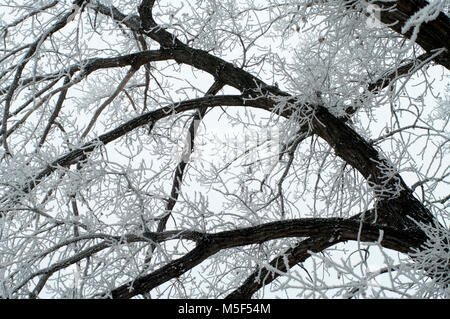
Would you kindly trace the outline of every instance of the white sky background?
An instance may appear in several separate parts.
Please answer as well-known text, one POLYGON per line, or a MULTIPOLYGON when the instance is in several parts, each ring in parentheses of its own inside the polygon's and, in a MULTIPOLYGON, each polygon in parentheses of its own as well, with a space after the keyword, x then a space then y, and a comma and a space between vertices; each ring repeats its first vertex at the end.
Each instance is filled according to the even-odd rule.
MULTIPOLYGON (((233 121, 224 114, 220 108, 216 108, 208 113, 204 120, 199 131, 200 136, 196 140, 198 146, 205 149, 198 159, 203 161, 196 162, 197 151, 193 155, 193 161, 187 169, 185 181, 182 188, 183 192, 179 200, 188 202, 193 197, 204 196, 208 204, 205 208, 210 214, 211 219, 222 210, 226 212, 223 206, 225 200, 204 181, 197 181, 193 178, 199 174, 194 171, 201 170, 201 165, 207 163, 214 163, 218 160, 215 154, 206 155, 211 151, 207 143, 211 141, 223 141, 237 133, 241 135, 242 130, 233 125, 233 121)), ((103 83, 99 83, 97 78, 93 77, 92 80, 88 79, 86 87, 90 91, 74 90, 69 91, 70 100, 74 102, 73 107, 65 107, 64 111, 76 113, 76 122, 74 126, 87 125, 93 110, 99 105, 88 103, 97 97, 92 95, 92 88, 98 96, 107 96, 115 90, 115 86, 108 86, 108 79, 103 83), (86 110, 79 109, 84 103, 86 110)), ((179 65, 179 70, 174 70, 173 75, 186 81, 171 81, 175 84, 171 91, 171 96, 165 96, 167 102, 186 99, 185 93, 182 89, 193 84, 199 91, 190 93, 190 98, 203 95, 212 83, 212 77, 199 71, 194 71, 189 67, 179 65), (179 94, 174 93, 178 90, 179 94)), ((153 157, 149 159, 144 153, 129 160, 130 165, 135 166, 144 161, 149 169, 149 175, 168 165, 176 166, 186 134, 180 134, 182 127, 174 126, 171 137, 181 136, 178 150, 174 147, 172 159, 164 158, 160 159, 153 157)), ((385 133, 386 126, 390 126, 390 115, 388 105, 374 110, 372 116, 377 121, 371 121, 368 136, 374 138, 385 133)), ((427 71, 435 81, 433 85, 434 93, 442 97, 448 94, 449 73, 441 67, 432 67, 427 71)), ((362 260, 358 253, 352 253, 358 248, 356 243, 335 246, 333 260, 339 263, 339 258, 351 255, 352 267, 362 260), (343 253, 344 245, 347 252, 343 253)), ((373 271, 385 267, 388 259, 381 253, 377 247, 370 248, 371 256, 367 262, 369 270, 373 271)), ((305 202, 300 198, 297 202, 297 211, 293 211, 285 218, 310 217, 312 202, 305 202), (299 217, 298 212, 306 213, 299 217)), ((270 292, 269 286, 264 289, 264 297, 296 298, 295 280, 289 282, 288 293, 280 291, 270 292)), ((120 142, 106 147, 110 161, 117 162, 121 165, 127 165, 128 161, 125 157, 120 155, 124 150, 118 151, 120 142)), ((100 38, 97 34, 90 40, 88 45, 104 49, 108 48, 110 42, 114 42, 114 35, 109 36, 102 33, 100 38)), ((91 136, 108 129, 116 127, 115 123, 111 125, 109 119, 115 114, 111 113, 105 114, 91 132, 91 136), (104 122, 105 127, 98 124, 104 122)), ((308 272, 320 278, 328 278, 328 284, 335 283, 338 290, 342 280, 335 277, 335 270, 325 267, 324 272, 308 272)), ((236 224, 236 218, 241 218, 242 226, 248 226, 258 221, 253 216, 238 216, 240 212, 230 212, 229 220, 236 224)), ((439 109, 436 97, 428 93, 425 103, 427 107, 426 111, 429 115, 439 109)), ((419 71, 416 80, 409 82, 406 88, 411 94, 423 91, 419 71)), ((377 277, 378 282, 372 282, 387 287, 384 292, 388 293, 392 280, 391 273, 377 277)), ((268 113, 256 110, 250 110, 256 123, 267 121, 268 113)), ((247 111, 239 108, 227 107, 225 112, 234 117, 240 116, 244 118, 247 111)), ((417 176, 404 170, 401 174, 407 184, 411 185, 417 182, 417 176)), ((299 280, 306 280, 307 273, 298 266, 291 274, 299 280)), ((126 100, 122 93, 109 107, 122 107, 126 100)), ((356 125, 362 128, 366 127, 369 123, 364 115, 359 115, 356 125)), ((441 198, 447 195, 445 187, 439 186, 434 192, 436 198, 441 198)), ((230 62, 233 58, 241 56, 238 46, 224 59, 230 62)), ((192 270, 199 275, 208 276, 202 269, 210 261, 206 261, 192 270)), ((279 83, 282 90, 283 82, 276 79, 265 79, 269 74, 259 74, 269 84, 279 83)), ((311 258, 304 265, 305 269, 314 268, 313 263, 320 262, 320 258, 311 258)), ((419 157, 424 143, 420 141, 416 144, 417 148, 409 151, 419 157)), ((62 32, 72 33, 71 29, 81 25, 77 17, 70 27, 65 28, 62 32)), ((424 162, 428 162, 433 153, 431 145, 429 150, 424 155, 424 162)), ((273 50, 277 50, 278 45, 274 39, 266 39, 273 50)), ((391 145, 387 143, 382 143, 381 148, 389 155, 391 145)), ((226 94, 237 94, 236 90, 227 87, 222 92, 226 94)), ((171 183, 161 183, 166 192, 170 192, 171 183)), ((170 220, 168 229, 189 226, 187 225, 174 225, 170 220)), ((277 54, 287 57, 294 52, 285 50, 277 54)), ((122 76, 116 78, 120 81, 128 70, 124 68, 120 72, 122 76)), ((242 166, 237 165, 235 174, 242 174, 242 166)), ((218 149, 229 159, 227 149, 218 149)), ((441 165, 441 169, 447 169, 450 163, 441 165)), ((290 182, 285 182, 285 191, 289 192, 288 186, 290 182)), ((319 290, 313 297, 322 297, 319 290)), ((74 271, 75 266, 67 269, 69 273, 74 271)), ((282 284, 287 281, 283 278, 277 282, 282 284)), ((404 98, 402 103, 411 103, 408 99, 404 98)), ((397 259, 395 252, 388 256, 397 259)), ((325 297, 333 297, 331 290, 325 297)), ((118 54, 106 52, 106 55, 113 56, 118 54)), ((207 225, 209 232, 214 223, 207 225)), ((448 220, 442 220, 443 224, 448 225, 448 220)), ((157 290, 164 291, 164 284, 157 290)), ((183 206, 177 204, 175 211, 183 206)), ((398 297, 393 291, 391 296, 398 297)), ((98 19, 109 19, 98 16, 98 19)), ((230 187, 235 179, 231 179, 230 187)), ((132 85, 133 79, 127 84, 132 85)), ((203 225, 193 225, 201 228, 203 225)), ((357 266, 354 271, 359 271, 357 266)), ((8 16, 2 18, 8 20, 8 16)), ((129 135, 135 136, 135 132, 129 135)), ((395 145, 391 146, 395 151, 395 145)), ((173 243, 167 243, 168 247, 173 243)), ((134 116, 130 114, 130 119, 134 116)), ((170 180, 170 176, 165 177, 170 180)))

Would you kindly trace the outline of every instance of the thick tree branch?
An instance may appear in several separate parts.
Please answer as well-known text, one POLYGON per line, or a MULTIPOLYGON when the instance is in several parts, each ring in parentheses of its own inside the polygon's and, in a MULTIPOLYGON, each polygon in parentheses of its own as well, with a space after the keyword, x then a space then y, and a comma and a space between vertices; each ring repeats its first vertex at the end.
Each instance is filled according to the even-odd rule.
POLYGON ((254 293, 264 286, 269 284, 281 275, 278 273, 280 272, 284 272, 296 265, 305 261, 311 256, 311 253, 318 253, 342 241, 328 237, 320 238, 308 238, 299 242, 293 247, 286 250, 282 255, 275 258, 270 262, 270 267, 278 270, 278 272, 274 272, 265 267, 256 269, 242 284, 242 285, 226 296, 225 299, 250 299, 254 293))
POLYGON ((321 137, 333 147, 337 156, 341 157, 345 161, 360 172, 367 180, 372 187, 379 202, 379 208, 383 207, 383 215, 379 215, 378 223, 386 224, 401 228, 405 227, 417 227, 407 216, 411 217, 413 220, 428 223, 434 223, 434 218, 427 208, 415 198, 412 192, 405 183, 401 177, 389 163, 386 159, 383 158, 375 148, 368 143, 358 134, 354 130, 320 106, 315 114, 316 120, 314 124, 314 133, 321 137))
MULTIPOLYGON (((337 238, 333 236, 328 236, 326 237, 310 237, 298 242, 295 246, 288 249, 283 253, 270 261, 271 269, 277 269, 279 272, 272 271, 266 267, 262 268, 257 268, 242 284, 242 285, 226 296, 226 299, 250 299, 256 291, 270 283, 280 276, 280 272, 285 272, 296 265, 305 261, 314 253, 320 252, 339 243, 345 241, 341 238, 337 238)), ((358 221, 362 220, 369 223, 375 219, 375 215, 381 213, 381 211, 376 212, 374 209, 372 209, 356 215, 348 220, 358 221)))
MULTIPOLYGON (((314 253, 320 252, 344 240, 338 238, 327 236, 328 237, 307 238, 298 242, 295 246, 288 249, 279 256, 275 257, 270 263, 271 268, 279 270, 279 272, 274 272, 266 267, 262 268, 262 269, 258 267, 242 284, 242 285, 226 296, 226 299, 250 299, 256 291, 270 283, 280 276, 280 272, 285 272, 296 265, 305 261, 314 253)), ((358 221, 362 218, 366 221, 373 219, 374 210, 370 210, 363 213, 360 213, 349 219, 351 220, 358 221)))
POLYGON ((140 29, 140 23, 134 18, 130 18, 122 13, 113 6, 105 6, 99 3, 95 3, 89 7, 93 10, 108 16, 119 23, 123 23, 133 31, 146 35, 160 44, 163 51, 178 63, 183 63, 204 71, 210 74, 216 79, 223 83, 234 87, 242 91, 250 91, 256 89, 265 93, 269 92, 278 96, 288 96, 288 94, 280 90, 276 87, 268 85, 261 80, 242 69, 218 57, 212 55, 205 51, 191 48, 184 44, 173 35, 159 26, 155 25, 149 31, 144 31, 140 29))
POLYGON ((425 237, 420 230, 398 230, 390 227, 364 223, 357 221, 338 218, 319 219, 315 218, 299 219, 274 222, 261 225, 213 234, 205 234, 194 249, 184 256, 149 274, 135 279, 105 294, 106 298, 123 299, 128 299, 140 294, 146 293, 163 283, 173 278, 180 276, 220 250, 230 248, 260 243, 270 240, 289 237, 327 237, 337 241, 358 240, 368 242, 379 242, 382 246, 405 253, 411 252, 411 247, 416 247, 424 241, 425 237))
POLYGON ((138 7, 138 11, 140 16, 142 28, 145 30, 148 30, 156 25, 156 23, 154 22, 152 13, 153 7, 155 3, 155 0, 142 0, 141 4, 138 7))
POLYGON ((385 23, 392 29, 403 36, 409 38, 413 37, 412 39, 428 53, 434 53, 438 50, 443 48, 445 51, 437 56, 433 59, 436 63, 440 64, 450 70, 450 38, 449 34, 450 26, 450 18, 442 11, 434 20, 421 22, 417 27, 419 28, 417 34, 415 34, 415 25, 404 31, 405 24, 420 10, 431 4, 427 1, 423 0, 398 0, 396 1, 374 1, 373 4, 381 7, 380 16, 381 22, 385 23))

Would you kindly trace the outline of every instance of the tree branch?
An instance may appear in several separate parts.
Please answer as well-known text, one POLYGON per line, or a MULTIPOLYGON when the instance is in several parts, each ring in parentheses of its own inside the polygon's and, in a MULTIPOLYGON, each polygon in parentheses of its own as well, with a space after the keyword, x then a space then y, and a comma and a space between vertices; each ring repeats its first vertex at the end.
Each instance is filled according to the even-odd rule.
MULTIPOLYGON (((311 253, 316 253, 333 246, 338 243, 345 241, 338 238, 328 236, 326 237, 308 238, 298 242, 295 246, 288 249, 279 256, 275 257, 270 263, 270 268, 279 270, 279 272, 272 271, 266 267, 262 268, 262 269, 258 267, 242 284, 242 285, 226 296, 226 299, 250 299, 254 293, 264 286, 269 284, 280 276, 280 272, 285 272, 296 265, 305 261, 311 256, 311 253)), ((365 222, 369 222, 374 219, 375 211, 372 209, 356 215, 349 220, 360 221, 362 218, 365 222)))
MULTIPOLYGON (((175 169, 171 192, 165 207, 165 215, 161 219, 159 223, 157 228, 157 232, 161 232, 165 230, 166 224, 178 199, 180 189, 183 178, 184 171, 188 162, 190 156, 194 150, 194 141, 198 125, 201 120, 204 116, 206 112, 207 108, 205 107, 201 107, 197 109, 195 114, 191 121, 189 128, 187 149, 184 151, 188 154, 183 154, 182 158, 175 169)), ((224 85, 220 82, 216 80, 207 92, 205 96, 214 96, 224 85)))
MULTIPOLYGON (((329 237, 325 237, 323 238, 308 238, 299 242, 293 247, 288 249, 281 255, 273 259, 270 263, 271 269, 275 268, 281 272, 285 272, 290 268, 304 261, 310 257, 312 253, 318 253, 342 241, 340 240, 333 239, 329 237)), ((254 293, 264 286, 267 285, 280 276, 279 272, 274 272, 265 267, 261 269, 257 268, 242 284, 242 285, 226 296, 225 299, 250 299, 254 293)))
POLYGON ((380 13, 381 22, 387 24, 391 29, 405 37, 410 38, 423 48, 428 53, 433 53, 444 47, 444 52, 433 59, 436 63, 440 64, 450 70, 450 38, 448 33, 450 29, 450 20, 448 16, 442 12, 434 19, 430 21, 423 21, 417 26, 418 30, 416 32, 416 26, 403 30, 406 23, 420 10, 431 4, 427 1, 423 0, 398 0, 393 3, 392 1, 374 1, 372 4, 379 6, 381 8, 380 13))
MULTIPOLYGON (((83 78, 95 71, 108 68, 122 67, 135 65, 138 68, 143 65, 150 62, 164 61, 171 59, 171 55, 167 52, 162 50, 148 50, 126 55, 109 58, 97 58, 87 59, 66 68, 50 74, 43 75, 22 79, 17 83, 22 87, 33 83, 37 83, 42 81, 57 80, 67 76, 73 76, 76 72, 81 71, 81 74, 77 75, 78 79, 83 78)), ((7 93, 12 87, 8 86, 0 89, 0 95, 7 93)))
POLYGON ((329 218, 325 219, 315 218, 305 218, 292 220, 279 221, 246 228, 212 234, 204 234, 196 247, 184 256, 147 275, 135 279, 105 294, 105 298, 124 299, 131 298, 139 294, 147 293, 154 288, 171 279, 179 276, 191 269, 212 255, 224 249, 260 243, 270 240, 289 237, 332 237, 331 241, 361 240, 367 242, 378 242, 383 246, 404 253, 411 252, 411 247, 416 247, 424 241, 425 235, 419 230, 398 230, 390 227, 364 223, 357 221, 339 218, 329 218))
POLYGON ((22 193, 28 193, 36 187, 44 178, 52 173, 59 168, 64 168, 76 163, 100 145, 105 145, 121 137, 135 129, 150 123, 154 123, 159 120, 171 115, 187 111, 201 107, 228 106, 250 106, 263 108, 264 103, 268 102, 264 99, 247 99, 238 95, 224 95, 222 96, 211 96, 174 103, 162 108, 148 112, 124 123, 115 129, 101 135, 97 138, 91 141, 86 143, 81 147, 73 150, 55 160, 33 177, 30 180, 22 189, 22 193))
POLYGON ((373 187, 375 194, 379 201, 379 208, 383 207, 383 214, 379 215, 378 223, 391 225, 401 229, 407 225, 412 228, 417 225, 405 216, 410 216, 414 220, 429 223, 434 223, 434 218, 428 209, 424 207, 422 203, 418 201, 398 173, 379 153, 375 148, 368 143, 350 127, 334 116, 325 108, 319 107, 315 115, 315 122, 313 126, 313 132, 322 138, 330 145, 334 148, 336 155, 340 157, 349 164, 360 172, 373 187))
POLYGON ((98 118, 102 112, 120 93, 125 87, 129 80, 131 79, 138 69, 138 68, 133 65, 128 71, 126 75, 119 84, 111 96, 106 99, 98 108, 91 119, 81 136, 83 140, 88 134, 94 125, 98 118))
POLYGON ((142 28, 145 30, 148 30, 156 25, 155 21, 154 23, 152 12, 155 1, 156 0, 142 0, 141 4, 138 7, 138 11, 140 16, 142 28))
MULTIPOLYGON (((34 257, 33 261, 44 257, 60 248, 83 240, 104 239, 104 241, 100 243, 85 249, 46 268, 36 271, 31 274, 12 290, 11 295, 17 292, 31 280, 36 277, 41 276, 39 281, 31 295, 33 297, 37 296, 42 289, 48 279, 56 272, 66 268, 105 249, 115 245, 119 245, 137 242, 143 242, 160 243, 168 240, 177 239, 183 239, 197 241, 202 237, 201 233, 193 231, 170 231, 162 233, 144 233, 141 235, 127 234, 123 236, 114 236, 103 234, 91 234, 78 236, 62 242, 34 257)), ((30 265, 32 262, 30 259, 30 265)))
POLYGON ((26 65, 30 59, 35 53, 41 44, 49 37, 60 30, 64 27, 70 22, 70 18, 75 11, 74 7, 72 10, 61 17, 51 28, 46 31, 33 42, 26 53, 21 62, 17 67, 12 83, 9 88, 5 98, 5 105, 3 111, 2 125, 0 130, 0 134, 2 137, 2 144, 6 155, 10 155, 9 148, 7 142, 7 124, 11 102, 16 89, 17 89, 23 71, 26 65))

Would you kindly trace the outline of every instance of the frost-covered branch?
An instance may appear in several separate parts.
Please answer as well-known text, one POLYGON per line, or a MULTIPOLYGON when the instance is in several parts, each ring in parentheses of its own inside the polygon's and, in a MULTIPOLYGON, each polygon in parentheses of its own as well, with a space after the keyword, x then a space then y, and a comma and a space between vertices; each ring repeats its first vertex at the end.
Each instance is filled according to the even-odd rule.
MULTIPOLYGON (((341 240, 353 240, 372 241, 379 241, 383 246, 403 252, 410 252, 412 247, 420 243, 423 239, 423 234, 412 231, 398 231, 385 226, 378 227, 371 224, 361 224, 360 222, 336 218, 318 219, 307 219, 279 221, 249 228, 245 228, 213 234, 204 234, 202 239, 198 242, 196 247, 184 256, 149 274, 141 277, 112 290, 105 294, 105 298, 127 299, 140 294, 146 293, 166 281, 179 276, 202 262, 210 256, 224 249, 253 244, 284 237, 323 237, 327 236, 341 240)), ((322 248, 325 248, 322 241, 322 248)))
POLYGON ((148 112, 129 121, 124 123, 118 127, 97 137, 97 138, 66 154, 55 160, 33 177, 30 180, 22 190, 25 194, 34 189, 44 178, 59 168, 63 168, 75 164, 96 148, 107 144, 138 128, 148 124, 157 122, 159 120, 174 114, 187 111, 201 107, 228 106, 247 106, 260 107, 266 103, 263 98, 262 100, 247 99, 239 95, 207 96, 202 98, 179 102, 156 110, 148 112))

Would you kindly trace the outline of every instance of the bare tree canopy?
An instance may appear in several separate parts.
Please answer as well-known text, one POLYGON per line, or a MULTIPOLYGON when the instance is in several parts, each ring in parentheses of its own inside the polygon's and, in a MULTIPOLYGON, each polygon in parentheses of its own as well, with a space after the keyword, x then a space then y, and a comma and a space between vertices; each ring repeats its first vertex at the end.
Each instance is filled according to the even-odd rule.
POLYGON ((449 298, 449 219, 450 24, 447 0, 344 0, 236 0, 156 1, 94 0, 58 1, 1 0, 0 11, 0 298, 428 298, 449 298))

